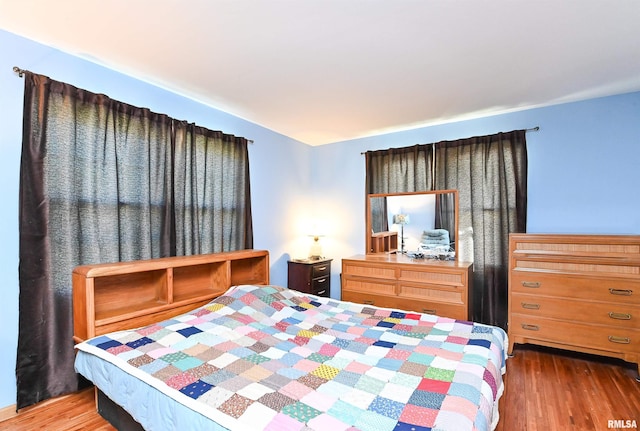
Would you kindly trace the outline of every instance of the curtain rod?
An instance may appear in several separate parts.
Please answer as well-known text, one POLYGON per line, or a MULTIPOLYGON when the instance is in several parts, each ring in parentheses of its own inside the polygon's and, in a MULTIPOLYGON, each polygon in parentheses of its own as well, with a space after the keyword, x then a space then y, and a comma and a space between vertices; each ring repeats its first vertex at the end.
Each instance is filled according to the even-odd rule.
POLYGON ((27 72, 27 70, 22 69, 16 66, 14 66, 13 69, 14 72, 18 74, 18 77, 22 78, 25 72, 27 72))
MULTIPOLYGON (((534 126, 536 127, 525 129, 524 130, 525 132, 538 131, 540 130, 540 126, 534 126)), ((365 152, 361 152, 361 155, 363 155, 367 153, 366 150, 365 152)), ((414 144, 417 145, 425 145, 423 144, 414 144)), ((412 146, 410 145, 406 146, 408 147, 412 146)))
MULTIPOLYGON (((14 72, 18 74, 18 77, 22 78, 23 77, 25 72, 28 72, 28 70, 22 69, 16 66, 14 66, 13 69, 14 72)), ((254 142, 253 140, 245 138, 249 144, 253 144, 254 142)))

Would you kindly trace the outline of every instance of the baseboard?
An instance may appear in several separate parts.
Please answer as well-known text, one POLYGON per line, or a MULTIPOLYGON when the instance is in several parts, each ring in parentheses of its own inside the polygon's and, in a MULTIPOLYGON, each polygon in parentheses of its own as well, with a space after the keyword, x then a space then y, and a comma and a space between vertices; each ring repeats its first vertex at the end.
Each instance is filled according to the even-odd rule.
MULTIPOLYGON (((50 404, 58 402, 75 395, 77 393, 71 393, 52 398, 50 398, 32 405, 26 407, 22 409, 18 413, 16 410, 17 406, 16 404, 10 405, 0 409, 0 423, 6 420, 12 419, 21 414, 25 414, 25 412, 31 412, 36 411, 41 408, 50 404)), ((93 390, 93 388, 85 388, 78 391, 93 390)))
POLYGON ((13 418, 18 415, 16 410, 17 406, 18 405, 14 404, 13 404, 0 409, 0 422, 13 418))

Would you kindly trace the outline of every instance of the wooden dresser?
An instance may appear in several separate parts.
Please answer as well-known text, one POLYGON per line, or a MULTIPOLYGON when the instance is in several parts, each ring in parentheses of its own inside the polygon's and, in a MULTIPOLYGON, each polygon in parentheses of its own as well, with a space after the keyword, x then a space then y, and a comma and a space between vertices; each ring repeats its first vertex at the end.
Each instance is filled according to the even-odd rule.
POLYGON ((508 352, 512 352, 515 343, 529 343, 620 358, 640 365, 640 236, 606 235, 577 235, 511 234, 510 240, 508 352))
POLYGON ((471 305, 472 264, 467 262, 443 261, 424 259, 413 259, 401 254, 391 254, 382 253, 356 256, 342 260, 342 300, 368 304, 383 307, 432 314, 464 320, 469 320, 471 305))
POLYGON ((263 250, 243 250, 237 251, 189 256, 160 258, 147 260, 77 266, 72 273, 73 289, 74 340, 78 342, 113 331, 143 326, 181 314, 205 304, 224 293, 232 286, 242 284, 254 284, 265 285, 269 283, 269 253, 263 250))

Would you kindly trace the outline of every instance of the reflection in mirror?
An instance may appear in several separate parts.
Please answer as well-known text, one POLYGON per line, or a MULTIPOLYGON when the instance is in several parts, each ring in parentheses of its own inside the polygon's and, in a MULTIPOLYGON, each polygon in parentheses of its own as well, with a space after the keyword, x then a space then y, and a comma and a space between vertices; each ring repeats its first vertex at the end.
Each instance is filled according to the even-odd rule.
POLYGON ((458 195, 456 190, 444 190, 440 191, 386 194, 370 194, 367 203, 367 253, 391 252, 406 253, 410 255, 427 255, 440 258, 455 258, 458 217, 457 210, 458 195))

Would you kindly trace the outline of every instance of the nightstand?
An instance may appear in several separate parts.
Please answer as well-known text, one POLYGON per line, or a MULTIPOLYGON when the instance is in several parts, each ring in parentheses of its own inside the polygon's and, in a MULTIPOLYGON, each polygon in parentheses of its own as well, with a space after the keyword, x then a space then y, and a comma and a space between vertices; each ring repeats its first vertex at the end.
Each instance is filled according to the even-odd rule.
POLYGON ((302 292, 325 297, 330 297, 330 286, 331 264, 332 259, 311 260, 301 259, 288 261, 288 288, 302 292))

